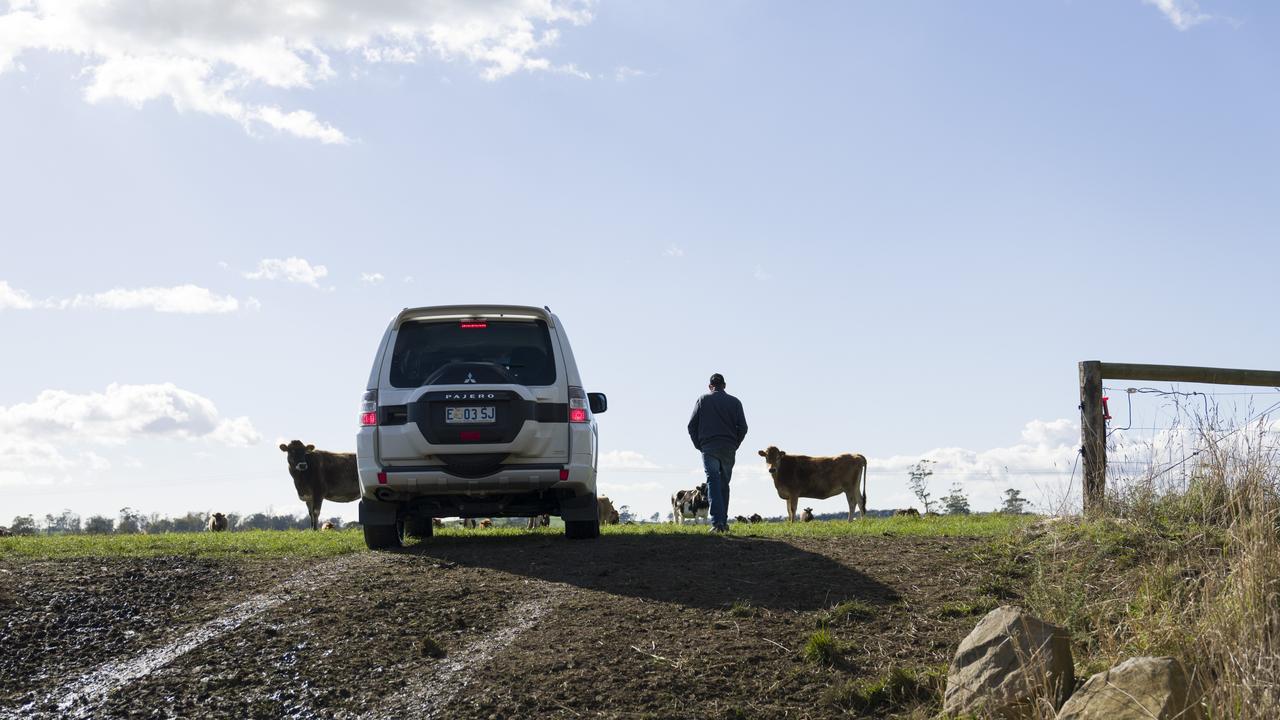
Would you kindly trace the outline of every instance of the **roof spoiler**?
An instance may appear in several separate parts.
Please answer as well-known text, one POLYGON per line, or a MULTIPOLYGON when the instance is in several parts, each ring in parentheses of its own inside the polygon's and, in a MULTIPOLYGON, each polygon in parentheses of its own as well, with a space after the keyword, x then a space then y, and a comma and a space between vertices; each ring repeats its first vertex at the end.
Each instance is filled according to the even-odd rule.
POLYGON ((438 319, 438 320, 483 318, 496 319, 502 318, 543 320, 551 327, 555 326, 554 317, 548 309, 528 306, 502 305, 452 305, 403 309, 393 324, 398 328, 405 321, 414 320, 438 319))

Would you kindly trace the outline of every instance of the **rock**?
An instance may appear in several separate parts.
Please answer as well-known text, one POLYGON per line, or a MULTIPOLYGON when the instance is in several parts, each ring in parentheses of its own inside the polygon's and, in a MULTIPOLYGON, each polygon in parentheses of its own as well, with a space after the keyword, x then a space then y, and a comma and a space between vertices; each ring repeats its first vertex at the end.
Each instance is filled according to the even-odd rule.
POLYGON ((1014 719, 1044 716, 1033 706, 1038 702, 1050 702, 1056 710, 1074 687, 1074 672, 1069 637, 1066 631, 1031 616, 1018 607, 1003 606, 989 612, 960 644, 949 668, 944 699, 944 711, 949 716, 964 714, 1014 719))
POLYGON ((1182 663, 1172 657, 1139 657, 1130 659, 1106 671, 1093 675, 1065 704, 1057 716, 1057 720, 1086 720, 1103 718, 1110 720, 1201 720, 1204 716, 1197 703, 1197 693, 1192 693, 1192 683, 1182 663))

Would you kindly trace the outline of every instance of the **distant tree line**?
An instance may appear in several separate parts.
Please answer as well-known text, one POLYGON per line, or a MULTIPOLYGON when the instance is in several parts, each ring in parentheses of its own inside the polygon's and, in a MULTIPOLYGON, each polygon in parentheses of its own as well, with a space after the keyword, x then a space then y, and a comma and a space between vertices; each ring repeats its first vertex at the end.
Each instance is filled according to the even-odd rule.
MULTIPOLYGON (((15 516, 8 529, 16 535, 105 534, 149 534, 199 532, 206 530, 210 512, 192 511, 176 518, 154 513, 147 515, 125 506, 114 519, 101 515, 93 515, 82 520, 81 516, 68 509, 57 515, 47 514, 41 519, 31 515, 15 516)), ((227 513, 228 529, 233 531, 248 530, 274 530, 309 529, 310 525, 307 515, 277 514, 269 510, 247 515, 227 513)), ((344 524, 340 517, 332 517, 326 520, 341 529, 344 524)))

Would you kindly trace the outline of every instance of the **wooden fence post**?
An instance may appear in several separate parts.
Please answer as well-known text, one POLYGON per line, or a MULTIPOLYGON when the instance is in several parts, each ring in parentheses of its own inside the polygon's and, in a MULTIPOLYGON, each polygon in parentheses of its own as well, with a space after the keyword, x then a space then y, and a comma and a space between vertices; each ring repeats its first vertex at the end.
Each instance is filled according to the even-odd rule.
POLYGON ((1079 363, 1079 368, 1083 477, 1083 509, 1086 515, 1102 511, 1105 497, 1106 471, 1106 429, 1102 397, 1102 363, 1098 361, 1084 361, 1079 363))

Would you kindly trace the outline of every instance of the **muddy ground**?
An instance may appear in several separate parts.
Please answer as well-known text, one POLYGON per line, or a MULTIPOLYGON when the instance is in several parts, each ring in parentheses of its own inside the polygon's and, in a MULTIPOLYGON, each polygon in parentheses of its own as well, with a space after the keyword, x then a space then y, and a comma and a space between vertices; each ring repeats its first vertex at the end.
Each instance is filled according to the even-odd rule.
MULTIPOLYGON (((842 713, 822 700, 831 688, 852 679, 873 679, 893 669, 945 664, 975 618, 947 616, 944 604, 974 598, 989 569, 974 554, 983 541, 963 538, 850 537, 776 539, 679 535, 611 535, 592 541, 570 541, 552 535, 476 536, 434 539, 396 553, 370 553, 325 560, 95 559, 28 561, 0 558, 0 718, 17 717, 371 717, 821 718, 842 713), (832 606, 849 599, 862 602, 861 613, 828 623, 842 650, 835 666, 806 660, 800 650, 832 606)), ((850 716, 884 717, 878 709, 850 716)))

